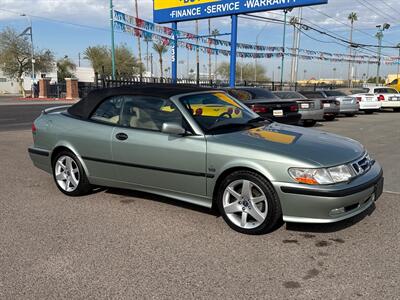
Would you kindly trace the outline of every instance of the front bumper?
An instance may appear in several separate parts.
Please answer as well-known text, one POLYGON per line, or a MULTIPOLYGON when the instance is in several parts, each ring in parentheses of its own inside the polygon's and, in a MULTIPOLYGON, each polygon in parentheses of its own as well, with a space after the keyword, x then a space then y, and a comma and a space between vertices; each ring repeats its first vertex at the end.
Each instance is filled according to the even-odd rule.
POLYGON ((283 213, 283 219, 287 222, 310 223, 333 223, 347 219, 359 214, 367 209, 381 196, 383 189, 383 172, 381 166, 376 162, 368 172, 348 183, 326 186, 310 186, 294 183, 281 183, 277 182, 273 183, 281 202, 283 213))

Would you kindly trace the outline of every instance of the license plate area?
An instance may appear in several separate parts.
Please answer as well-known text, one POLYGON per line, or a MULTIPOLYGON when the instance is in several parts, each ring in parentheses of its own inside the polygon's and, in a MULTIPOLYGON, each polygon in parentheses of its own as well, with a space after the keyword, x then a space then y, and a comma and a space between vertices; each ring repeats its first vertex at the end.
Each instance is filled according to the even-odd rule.
POLYGON ((309 109, 310 108, 310 104, 306 103, 302 103, 300 106, 301 109, 309 109))
POLYGON ((273 116, 278 117, 283 117, 284 115, 284 114, 283 110, 274 110, 273 112, 273 116))
POLYGON ((324 105, 324 108, 330 108, 331 106, 331 104, 329 103, 324 103, 323 107, 324 105))

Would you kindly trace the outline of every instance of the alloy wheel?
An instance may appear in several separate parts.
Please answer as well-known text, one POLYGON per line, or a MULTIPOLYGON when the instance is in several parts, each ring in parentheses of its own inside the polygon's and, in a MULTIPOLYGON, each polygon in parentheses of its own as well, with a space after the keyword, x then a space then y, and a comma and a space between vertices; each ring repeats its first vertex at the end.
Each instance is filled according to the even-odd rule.
POLYGON ((58 158, 55 164, 55 176, 57 183, 62 190, 66 192, 74 192, 77 188, 79 184, 80 178, 80 174, 78 166, 75 160, 69 156, 64 155, 58 158))
POLYGON ((224 211, 231 222, 237 226, 244 229, 253 229, 258 227, 265 222, 268 212, 268 204, 266 196, 260 187, 256 184, 248 180, 236 180, 228 185, 225 190, 223 196, 223 205, 224 211))

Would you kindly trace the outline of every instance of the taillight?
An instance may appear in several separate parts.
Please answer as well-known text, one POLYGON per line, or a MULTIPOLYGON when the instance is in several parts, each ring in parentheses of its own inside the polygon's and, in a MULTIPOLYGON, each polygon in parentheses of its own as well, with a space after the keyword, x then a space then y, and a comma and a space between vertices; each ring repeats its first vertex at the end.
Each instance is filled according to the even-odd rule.
POLYGON ((32 130, 32 134, 36 134, 37 130, 37 129, 34 123, 32 123, 31 130, 32 130))
POLYGON ((384 95, 379 95, 378 98, 379 101, 385 101, 385 99, 384 95))
POLYGON ((268 113, 269 110, 268 107, 260 105, 252 105, 251 108, 255 113, 268 113))
POLYGON ((362 101, 362 97, 356 97, 357 103, 360 103, 362 101))
POLYGON ((199 109, 196 109, 195 113, 197 116, 201 116, 203 113, 203 109, 201 108, 197 108, 199 109))
POLYGON ((290 107, 290 111, 293 112, 298 112, 299 108, 298 109, 298 105, 291 105, 290 107))

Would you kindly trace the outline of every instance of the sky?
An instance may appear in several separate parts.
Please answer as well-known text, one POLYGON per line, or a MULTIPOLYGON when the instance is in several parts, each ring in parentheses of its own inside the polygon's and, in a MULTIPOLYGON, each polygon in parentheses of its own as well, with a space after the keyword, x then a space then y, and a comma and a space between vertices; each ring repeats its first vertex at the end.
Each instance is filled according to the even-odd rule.
MULTIPOLYGON (((110 33, 109 0, 0 0, 0 31, 7 27, 12 27, 21 32, 29 25, 28 17, 19 16, 23 13, 29 16, 33 24, 34 42, 36 48, 52 50, 58 58, 67 55, 78 64, 81 52, 81 66, 88 66, 89 62, 83 59, 83 53, 88 46, 101 45, 111 45, 110 33)), ((350 12, 357 12, 358 20, 354 26, 354 42, 377 45, 376 32, 376 25, 387 23, 391 24, 390 29, 384 32, 383 45, 394 46, 400 43, 400 9, 395 0, 330 0, 328 4, 303 8, 303 23, 316 27, 322 31, 331 33, 348 40, 350 33, 350 24, 347 18, 350 12)), ((258 35, 260 45, 281 47, 283 42, 283 25, 239 18, 238 42, 255 44, 258 35)), ((336 63, 316 61, 299 61, 299 79, 320 78, 347 78, 348 63, 336 63)), ((307 36, 301 35, 301 48, 320 51, 339 53, 348 53, 348 47, 338 44, 336 40, 312 31, 307 31, 307 36)), ((195 52, 188 52, 184 49, 178 49, 179 76, 186 76, 187 69, 195 69, 195 52)), ((278 81, 280 59, 261 59, 257 62, 267 69, 267 76, 278 81)), ((139 17, 151 21, 153 20, 153 0, 138 0, 139 10, 139 17)), ((137 56, 137 39, 123 32, 115 32, 115 44, 125 44, 131 47, 137 56)), ((220 32, 230 33, 230 17, 211 19, 211 28, 218 28, 220 32)), ((114 0, 115 9, 134 15, 134 0, 114 0)), ((376 65, 356 65, 356 72, 359 78, 363 75, 376 76, 376 65)), ((282 10, 252 14, 283 20, 282 10)), ((179 29, 193 33, 195 32, 195 21, 179 23, 179 29)), ((208 64, 208 56, 201 54, 200 71, 206 73, 208 64)), ((292 47, 293 33, 292 26, 287 26, 286 45, 292 47)), ((384 66, 382 68, 382 75, 397 73, 397 66, 384 66)), ((206 35, 208 31, 207 20, 200 20, 200 34, 206 35)), ((398 49, 383 49, 382 54, 390 56, 399 56, 398 49)), ((284 77, 288 80, 290 69, 290 58, 285 60, 284 77)), ((298 14, 298 8, 288 14, 288 19, 298 14)), ((243 63, 254 63, 254 59, 243 59, 243 63)), ((165 65, 169 65, 170 55, 166 54, 165 65)), ((219 56, 218 61, 228 61, 227 57, 219 56)), ((372 52, 362 53, 374 55, 377 50, 372 48, 372 52)), ((229 39, 229 37, 221 37, 221 39, 229 39)), ((155 71, 159 68, 155 65, 155 71)))

